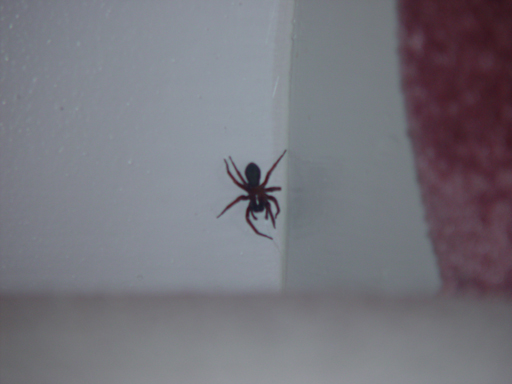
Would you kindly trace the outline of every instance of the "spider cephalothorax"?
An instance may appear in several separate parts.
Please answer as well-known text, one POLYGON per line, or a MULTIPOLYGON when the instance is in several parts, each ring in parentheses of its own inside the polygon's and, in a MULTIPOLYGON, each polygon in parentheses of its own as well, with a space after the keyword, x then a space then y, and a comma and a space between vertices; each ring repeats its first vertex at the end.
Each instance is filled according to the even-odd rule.
POLYGON ((227 160, 225 160, 227 174, 237 186, 247 192, 247 195, 241 195, 225 207, 225 209, 216 217, 218 218, 234 205, 243 200, 250 200, 246 211, 246 220, 255 233, 266 238, 272 239, 272 237, 259 232, 251 221, 250 216, 255 220, 258 220, 254 212, 261 212, 265 210, 265 219, 270 218, 275 229, 275 220, 280 212, 280 208, 277 199, 267 194, 271 192, 280 191, 282 187, 273 187, 265 188, 268 182, 271 174, 287 151, 285 150, 273 165, 267 173, 265 177, 264 182, 260 185, 260 180, 261 172, 259 167, 254 163, 248 164, 245 170, 246 181, 238 169, 230 156, 229 158, 241 182, 236 179, 230 171, 227 160), (273 214, 270 202, 274 203, 277 209, 275 216, 273 214))

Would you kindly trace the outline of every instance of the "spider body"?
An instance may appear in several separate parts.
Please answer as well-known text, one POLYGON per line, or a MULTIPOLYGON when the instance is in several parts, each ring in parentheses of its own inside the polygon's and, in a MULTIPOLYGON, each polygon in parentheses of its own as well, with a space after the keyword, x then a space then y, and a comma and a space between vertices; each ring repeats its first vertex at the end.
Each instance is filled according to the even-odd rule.
POLYGON ((245 169, 245 173, 249 186, 253 187, 257 187, 259 185, 261 172, 259 167, 254 163, 249 163, 245 169))
POLYGON ((245 170, 246 180, 242 175, 238 169, 230 156, 229 158, 240 180, 239 182, 233 175, 230 170, 228 162, 224 159, 228 176, 231 178, 235 185, 244 190, 248 194, 239 196, 229 204, 225 208, 217 217, 218 218, 224 214, 227 210, 240 201, 249 201, 246 211, 246 221, 256 234, 271 239, 273 238, 260 232, 259 232, 251 221, 251 217, 255 220, 257 220, 255 213, 265 211, 265 219, 270 218, 275 229, 275 220, 280 212, 280 208, 277 199, 267 193, 280 191, 282 187, 266 187, 271 174, 287 151, 285 150, 273 165, 267 173, 265 177, 264 182, 260 185, 260 180, 261 172, 259 167, 254 163, 249 163, 245 170), (274 215, 272 211, 271 202, 276 206, 276 214, 274 215))

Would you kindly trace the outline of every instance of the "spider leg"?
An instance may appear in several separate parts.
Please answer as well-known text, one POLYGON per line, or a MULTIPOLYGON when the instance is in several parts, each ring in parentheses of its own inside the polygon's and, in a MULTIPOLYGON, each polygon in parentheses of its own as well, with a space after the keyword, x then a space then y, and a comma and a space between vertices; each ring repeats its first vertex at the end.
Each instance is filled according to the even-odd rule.
POLYGON ((254 211, 251 210, 251 215, 254 220, 257 220, 257 218, 254 212, 254 211))
POLYGON ((247 184, 244 178, 241 173, 236 166, 230 155, 229 158, 233 166, 234 167, 237 174, 242 181, 244 185, 248 185, 247 184))
POLYGON ((228 163, 224 158, 224 161, 226 165, 226 170, 229 176, 236 185, 240 188, 246 190, 245 181, 241 176, 237 169, 236 169, 236 165, 235 168, 236 170, 238 174, 241 178, 244 184, 242 184, 238 181, 235 178, 230 171, 228 164, 228 163))
POLYGON ((270 203, 268 201, 266 204, 266 219, 268 219, 269 214, 271 219, 274 229, 275 227, 275 218, 272 212, 270 203))
POLYGON ((273 165, 267 173, 264 181, 261 185, 263 188, 266 185, 269 179, 271 174, 287 151, 286 149, 273 165))
POLYGON ((281 191, 282 188, 280 187, 271 187, 267 188, 264 188, 265 193, 266 192, 270 192, 281 191))
POLYGON ((249 196, 242 195, 238 197, 233 201, 225 207, 225 209, 216 217, 218 218, 224 214, 227 210, 237 203, 243 200, 248 200, 249 198, 249 196))
MULTIPOLYGON (((276 198, 272 196, 267 196, 267 199, 273 202, 275 205, 277 209, 277 211, 275 215, 275 218, 277 218, 277 217, 280 212, 280 208, 278 202, 276 198)), ((270 203, 269 204, 270 206, 270 203)))
POLYGON ((250 220, 250 212, 251 214, 250 206, 248 206, 246 212, 246 220, 255 233, 259 235, 267 238, 272 240, 272 237, 269 236, 261 233, 262 232, 259 232, 250 220))

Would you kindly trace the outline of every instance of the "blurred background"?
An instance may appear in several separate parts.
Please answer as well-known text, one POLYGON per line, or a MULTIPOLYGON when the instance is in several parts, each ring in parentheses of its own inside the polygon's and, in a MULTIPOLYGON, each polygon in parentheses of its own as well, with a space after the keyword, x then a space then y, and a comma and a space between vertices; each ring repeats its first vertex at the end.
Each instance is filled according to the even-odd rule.
POLYGON ((231 293, 345 289, 389 293, 434 293, 440 287, 436 265, 427 235, 405 122, 398 63, 395 1, 348 1, 315 3, 301 0, 128 2, 108 1, 0 2, 0 289, 2 293, 95 293, 218 292, 231 293), (222 159, 232 156, 241 171, 252 160, 266 172, 285 148, 288 152, 273 174, 269 184, 284 187, 275 194, 283 210, 275 230, 262 216, 256 223, 260 231, 274 237, 273 241, 255 235, 244 220, 246 203, 238 204, 216 220, 223 208, 242 192, 228 179, 222 159))

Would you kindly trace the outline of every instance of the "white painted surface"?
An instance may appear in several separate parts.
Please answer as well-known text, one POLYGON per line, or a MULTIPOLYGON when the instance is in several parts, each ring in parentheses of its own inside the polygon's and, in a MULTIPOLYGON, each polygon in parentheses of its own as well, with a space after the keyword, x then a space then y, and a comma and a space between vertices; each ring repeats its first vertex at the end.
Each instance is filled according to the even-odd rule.
MULTIPOLYGON (((276 291, 280 289, 285 214, 279 217, 277 231, 259 221, 261 230, 273 234, 275 242, 254 235, 244 220, 244 206, 236 206, 217 221, 216 215, 240 193, 225 174, 223 159, 231 154, 240 167, 255 160, 265 171, 286 147, 289 54, 293 4, 291 0, 225 1, 61 1, 1 2, 0 9, 0 290, 13 292, 204 291, 276 291)), ((272 177, 272 185, 286 185, 286 157, 272 177)), ((286 211, 285 193, 276 194, 286 211)))
POLYGON ((439 383, 462 384, 508 384, 512 375, 512 309, 510 302, 451 299, 390 300, 373 297, 334 297, 318 296, 294 297, 261 295, 256 297, 143 297, 136 299, 20 299, 4 298, 0 303, 0 335, 1 339, 0 380, 3 384, 20 383, 120 383, 277 383, 424 384, 439 383))
POLYGON ((437 270, 428 240, 411 158, 399 85, 394 1, 298 1, 291 95, 291 149, 272 176, 271 184, 286 186, 287 164, 290 160, 291 189, 276 194, 283 208, 276 231, 260 218, 258 228, 275 237, 275 243, 256 236, 244 221, 245 205, 239 204, 217 220, 216 215, 240 193, 227 177, 222 159, 231 154, 240 168, 254 160, 265 172, 287 145, 290 54, 293 0, 130 2, 107 0, 95 2, 3 2, 0 11, 0 286, 2 292, 38 292, 277 291, 281 288, 286 231, 290 230, 286 276, 288 289, 348 289, 390 292, 433 292, 438 286, 437 270), (286 196, 291 197, 291 211, 287 211, 286 196))
POLYGON ((344 289, 392 293, 435 292, 440 284, 435 260, 427 234, 409 141, 406 132, 403 101, 400 88, 395 0, 373 0, 321 1, 296 0, 290 101, 289 212, 288 223, 289 227, 288 250, 286 265, 286 289, 291 290, 317 290, 344 289))

